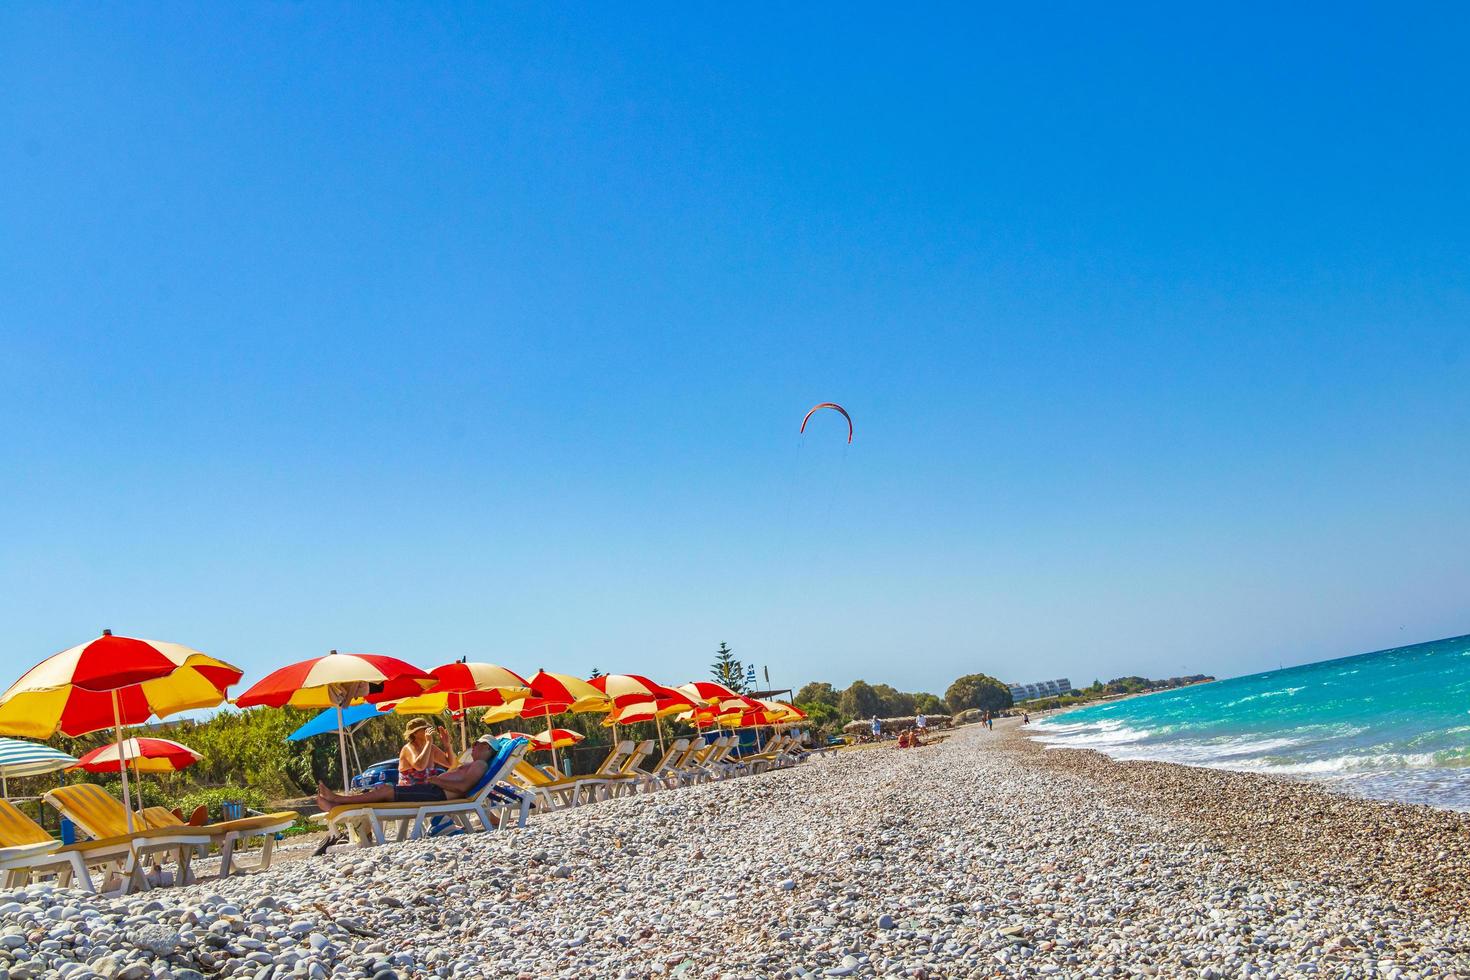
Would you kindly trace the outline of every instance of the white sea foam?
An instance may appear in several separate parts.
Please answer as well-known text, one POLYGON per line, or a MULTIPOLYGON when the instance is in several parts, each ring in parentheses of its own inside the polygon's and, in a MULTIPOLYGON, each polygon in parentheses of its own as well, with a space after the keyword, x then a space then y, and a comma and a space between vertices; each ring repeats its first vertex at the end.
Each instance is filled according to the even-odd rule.
POLYGON ((1186 740, 1137 744, 1148 735, 1130 730, 1127 739, 1115 732, 1102 739, 1098 736, 1045 740, 1050 748, 1092 748, 1121 761, 1160 761, 1206 768, 1310 778, 1348 778, 1370 775, 1379 778, 1395 772, 1406 773, 1406 783, 1412 783, 1414 771, 1464 771, 1470 764, 1470 747, 1418 753, 1371 751, 1341 754, 1323 758, 1294 760, 1282 751, 1310 743, 1311 739, 1286 737, 1264 738, 1244 736, 1209 740, 1186 740))
POLYGON ((1119 701, 1055 719, 1038 730, 1047 747, 1093 748, 1117 759, 1165 761, 1203 767, 1266 773, 1327 782, 1361 795, 1470 808, 1470 669, 1458 663, 1470 654, 1465 637, 1414 648, 1392 651, 1353 660, 1273 672, 1174 693, 1168 699, 1119 701))
POLYGON ((1134 729, 1121 722, 1109 720, 1103 720, 1094 723, 1055 727, 1048 729, 1047 733, 1036 737, 1039 742, 1054 747, 1093 748, 1105 751, 1110 747, 1116 747, 1140 741, 1156 734, 1153 730, 1134 729))
POLYGON ((1256 757, 1302 744, 1299 739, 1281 737, 1269 738, 1239 736, 1205 741, 1187 740, 1141 744, 1136 740, 1131 742, 1091 743, 1081 740, 1055 745, 1051 747, 1094 748, 1115 759, 1164 761, 1209 768, 1254 768, 1256 757))
POLYGON ((1229 708, 1252 701, 1283 696, 1293 696, 1305 688, 1302 686, 1284 688, 1279 690, 1261 692, 1243 697, 1225 704, 1221 708, 1229 708))
POLYGON ((1266 766, 1259 770, 1286 775, 1317 775, 1386 773, 1416 770, 1460 768, 1470 764, 1470 758, 1458 759, 1453 750, 1436 752, 1408 753, 1385 752, 1377 753, 1346 754, 1322 759, 1266 766))

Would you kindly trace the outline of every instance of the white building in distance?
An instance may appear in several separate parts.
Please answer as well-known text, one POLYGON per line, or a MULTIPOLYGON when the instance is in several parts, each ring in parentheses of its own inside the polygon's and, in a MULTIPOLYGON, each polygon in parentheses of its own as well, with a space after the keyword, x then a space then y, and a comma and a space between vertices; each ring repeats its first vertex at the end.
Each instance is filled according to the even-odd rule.
POLYGON ((1023 684, 1010 683, 1008 685, 1013 701, 1019 702, 1044 697, 1053 697, 1067 694, 1072 690, 1072 686, 1068 678, 1059 679, 1023 684))

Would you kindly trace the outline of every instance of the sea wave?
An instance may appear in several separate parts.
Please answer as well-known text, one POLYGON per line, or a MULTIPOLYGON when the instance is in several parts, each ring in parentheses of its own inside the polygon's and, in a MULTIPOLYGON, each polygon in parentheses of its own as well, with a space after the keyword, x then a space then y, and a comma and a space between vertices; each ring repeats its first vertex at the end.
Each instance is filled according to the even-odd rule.
POLYGON ((1161 761, 1207 768, 1305 777, 1420 769, 1456 769, 1470 766, 1470 746, 1423 752, 1392 751, 1383 746, 1366 747, 1362 750, 1315 758, 1302 757, 1320 740, 1304 737, 1233 736, 1202 740, 1184 739, 1148 742, 1152 733, 1116 723, 1107 730, 1099 730, 1099 726, 1068 726, 1072 732, 1037 738, 1049 748, 1094 749, 1121 761, 1161 761))
POLYGON ((1229 708, 1253 701, 1282 696, 1292 696, 1305 689, 1302 685, 1273 691, 1267 691, 1249 695, 1227 703, 1220 707, 1229 708))
POLYGON ((1062 726, 1047 726, 1044 734, 1037 736, 1037 740, 1049 746, 1098 748, 1115 747, 1140 741, 1157 735, 1163 729, 1143 729, 1133 728, 1121 722, 1110 720, 1062 726))
POLYGON ((1118 759, 1152 759, 1196 766, 1274 774, 1327 782, 1356 794, 1470 809, 1470 664, 1470 638, 1466 636, 1223 680, 1218 683, 1084 707, 1043 721, 1034 728, 1047 747, 1093 748, 1118 759))
POLYGON ((1147 760, 1171 762, 1213 768, 1244 768, 1253 757, 1288 749, 1303 743, 1299 738, 1242 736, 1201 740, 1148 741, 1150 732, 1124 729, 1106 734, 1098 733, 1039 739, 1049 748, 1094 749, 1118 760, 1147 760))
POLYGON ((1259 771, 1288 775, 1375 773, 1405 770, 1432 769, 1454 769, 1470 766, 1470 747, 1418 753, 1386 752, 1351 753, 1327 758, 1262 766, 1259 771))

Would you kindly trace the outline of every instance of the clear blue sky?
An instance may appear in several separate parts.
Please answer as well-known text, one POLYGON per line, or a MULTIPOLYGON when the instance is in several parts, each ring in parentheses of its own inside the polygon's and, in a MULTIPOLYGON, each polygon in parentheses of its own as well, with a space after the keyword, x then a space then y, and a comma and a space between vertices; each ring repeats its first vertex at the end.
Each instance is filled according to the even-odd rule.
POLYGON ((1184 13, 1169 5, 687 7, 274 4, 0 8, 0 433, 0 632, 8 675, 103 628, 191 644, 260 672, 332 648, 394 653, 428 666, 468 654, 523 669, 632 670, 678 681, 703 672, 720 640, 785 684, 857 678, 938 692, 957 674, 981 670, 1012 680, 1210 671, 1221 676, 1470 631, 1470 17, 1462 5, 1244 5, 1184 13), (855 443, 829 412, 798 440, 803 411, 830 398, 853 411, 855 443))

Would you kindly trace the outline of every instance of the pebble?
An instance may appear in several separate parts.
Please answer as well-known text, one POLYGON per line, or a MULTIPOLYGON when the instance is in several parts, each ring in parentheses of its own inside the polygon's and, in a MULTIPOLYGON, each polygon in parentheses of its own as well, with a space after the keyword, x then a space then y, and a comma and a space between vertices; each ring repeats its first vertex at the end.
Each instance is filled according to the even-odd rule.
MULTIPOLYGON (((406 980, 482 975, 490 962, 497 977, 689 979, 804 978, 1157 977, 1451 976, 1469 974, 1470 928, 1429 900, 1353 886, 1306 863, 1281 872, 1276 841, 1299 830, 1321 847, 1317 826, 1280 819, 1246 842, 1260 861, 1239 857, 1192 822, 1199 807, 1146 805, 1152 797, 1121 791, 1115 762, 1059 762, 1060 753, 1023 751, 1006 737, 971 725, 937 745, 909 752, 883 747, 827 754, 795 767, 538 815, 526 829, 392 844, 372 851, 333 849, 325 857, 281 862, 266 872, 121 898, 89 896, 45 886, 0 890, 0 974, 12 978, 204 980, 208 978, 406 980), (751 883, 774 883, 777 901, 761 900, 751 883)), ((1467 869, 1464 846, 1448 835, 1419 846, 1449 869, 1467 869)), ((1189 780, 1191 802, 1221 774, 1198 770, 1186 776, 1150 775, 1151 785, 1189 780)))

